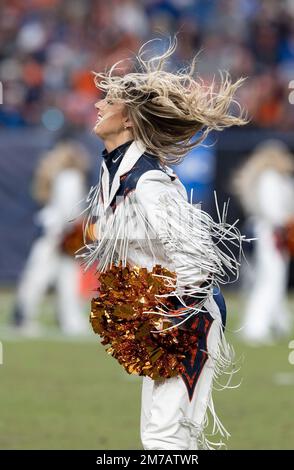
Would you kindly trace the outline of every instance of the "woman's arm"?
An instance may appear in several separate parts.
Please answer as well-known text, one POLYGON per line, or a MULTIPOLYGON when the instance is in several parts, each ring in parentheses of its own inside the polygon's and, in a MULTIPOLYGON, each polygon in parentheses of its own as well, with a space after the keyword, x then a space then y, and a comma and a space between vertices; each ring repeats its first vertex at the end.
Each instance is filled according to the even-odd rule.
POLYGON ((243 238, 234 224, 230 225, 226 221, 226 210, 216 223, 206 212, 202 211, 199 205, 193 205, 188 202, 186 193, 183 186, 178 180, 172 181, 170 177, 162 171, 153 170, 144 173, 137 183, 136 192, 136 197, 139 208, 144 215, 153 232, 153 240, 160 240, 162 247, 167 258, 172 264, 177 281, 169 280, 173 289, 172 296, 175 300, 176 309, 183 322, 200 311, 208 296, 212 294, 213 288, 230 281, 231 274, 237 278, 239 270, 239 257, 242 250, 241 246, 243 238))
POLYGON ((199 210, 195 209, 196 213, 186 209, 193 209, 193 206, 187 202, 187 196, 184 186, 178 181, 172 181, 170 177, 162 171, 158 170, 152 170, 143 174, 137 183, 136 192, 136 198, 148 222, 153 230, 153 238, 161 240, 165 254, 173 265, 177 276, 177 285, 179 289, 184 289, 190 286, 198 286, 208 279, 210 270, 205 268, 205 262, 202 263, 202 258, 207 257, 206 244, 201 241, 204 235, 209 239, 209 234, 204 232, 204 228, 201 227, 201 219, 199 219, 199 210))

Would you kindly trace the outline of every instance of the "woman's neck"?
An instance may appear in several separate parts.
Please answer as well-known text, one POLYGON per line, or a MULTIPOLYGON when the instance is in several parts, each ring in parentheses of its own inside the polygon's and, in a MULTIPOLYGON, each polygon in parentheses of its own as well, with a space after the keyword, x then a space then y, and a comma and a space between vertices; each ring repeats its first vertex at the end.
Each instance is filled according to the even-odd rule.
POLYGON ((104 140, 104 144, 107 151, 109 153, 121 145, 131 140, 133 140, 133 136, 131 132, 129 131, 127 131, 122 134, 114 137, 112 135, 108 140, 107 138, 104 140))

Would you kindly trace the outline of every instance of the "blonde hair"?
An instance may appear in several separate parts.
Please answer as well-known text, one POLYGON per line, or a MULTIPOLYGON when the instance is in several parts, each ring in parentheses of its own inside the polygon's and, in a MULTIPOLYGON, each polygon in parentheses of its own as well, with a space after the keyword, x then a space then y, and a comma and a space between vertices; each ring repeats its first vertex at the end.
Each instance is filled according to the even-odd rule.
POLYGON ((48 201, 50 197, 52 184, 58 173, 67 168, 75 168, 85 174, 89 169, 89 156, 85 148, 80 143, 73 141, 60 142, 51 150, 45 153, 41 159, 36 169, 32 187, 32 192, 33 196, 39 203, 44 204, 48 201))
POLYGON ((155 56, 148 60, 144 59, 146 43, 140 48, 137 58, 140 70, 121 76, 117 74, 118 66, 122 61, 117 62, 105 73, 94 73, 94 80, 97 88, 105 92, 110 99, 122 101, 126 106, 128 114, 133 124, 133 138, 142 142, 148 152, 157 156, 165 163, 179 163, 189 150, 199 145, 207 136, 212 129, 220 131, 227 127, 246 124, 245 114, 238 103, 234 98, 234 94, 246 78, 240 78, 233 84, 228 72, 220 72, 221 80, 216 90, 215 81, 208 85, 198 77, 194 78, 197 62, 197 55, 188 68, 174 73, 164 70, 167 60, 176 50, 177 42, 176 37, 170 44, 167 50, 160 56, 155 56), (230 112, 233 104, 237 106, 238 112, 236 116, 230 112), (201 130, 201 135, 194 139, 195 134, 201 130))
POLYGON ((269 139, 259 144, 254 150, 252 154, 248 156, 246 161, 239 170, 236 171, 232 181, 233 192, 238 196, 244 208, 249 214, 254 213, 256 204, 255 191, 257 181, 261 174, 267 170, 272 169, 282 174, 292 174, 294 171, 294 161, 293 156, 286 145, 281 141, 277 139, 269 139))

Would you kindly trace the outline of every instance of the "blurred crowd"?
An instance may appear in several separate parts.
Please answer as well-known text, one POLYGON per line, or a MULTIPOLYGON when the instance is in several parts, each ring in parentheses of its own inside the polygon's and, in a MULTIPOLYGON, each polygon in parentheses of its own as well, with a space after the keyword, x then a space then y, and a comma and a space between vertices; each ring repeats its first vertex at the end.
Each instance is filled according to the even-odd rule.
MULTIPOLYGON (((53 131, 68 123, 77 128, 90 128, 94 123, 96 114, 93 105, 99 94, 93 83, 91 71, 104 69, 120 59, 132 56, 145 40, 156 37, 166 38, 174 33, 178 33, 179 47, 172 66, 184 66, 200 49, 199 73, 204 80, 208 80, 221 69, 229 70, 234 78, 245 76, 249 77, 240 93, 239 100, 248 109, 252 126, 286 131, 293 128, 294 120, 292 92, 294 87, 294 0, 81 0, 2 0, 0 8, 0 77, 3 95, 3 103, 0 107, 0 127, 16 127, 41 125, 53 131)), ((131 67, 130 62, 126 62, 123 67, 131 67)), ((159 47, 159 43, 153 43, 152 48, 159 47)))

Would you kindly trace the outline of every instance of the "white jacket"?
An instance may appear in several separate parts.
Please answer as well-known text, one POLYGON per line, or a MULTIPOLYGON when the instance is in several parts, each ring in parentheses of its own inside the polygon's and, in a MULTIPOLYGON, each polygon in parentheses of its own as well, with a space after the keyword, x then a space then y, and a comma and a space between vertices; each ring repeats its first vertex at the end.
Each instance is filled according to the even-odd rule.
POLYGON ((49 201, 36 215, 35 220, 43 229, 43 233, 53 241, 59 243, 65 232, 65 231, 69 229, 69 222, 77 216, 80 211, 80 203, 84 200, 87 193, 85 178, 84 174, 79 170, 75 168, 65 168, 58 174, 53 182, 49 201))
POLYGON ((217 223, 198 206, 193 205, 188 202, 185 188, 170 168, 160 165, 159 161, 145 152, 145 148, 135 140, 129 147, 122 159, 109 190, 109 173, 104 160, 102 164, 99 183, 91 189, 87 200, 88 206, 86 210, 88 215, 85 225, 85 233, 91 224, 95 223, 95 232, 97 239, 91 244, 86 244, 87 251, 76 256, 84 258, 85 269, 96 262, 98 271, 104 272, 114 263, 119 263, 146 267, 150 270, 157 264, 167 268, 176 273, 176 283, 170 279, 174 289, 173 295, 177 297, 182 307, 188 307, 181 315, 196 314, 212 292, 212 288, 228 281, 228 273, 238 276, 239 262, 231 250, 232 245, 241 245, 241 234, 235 226, 226 223, 226 207, 217 223), (202 300, 191 312, 186 302, 188 298, 202 300))
MULTIPOLYGON (((157 158, 147 153, 140 143, 134 141, 127 150, 118 157, 122 158, 115 173, 111 173, 111 188, 109 184, 110 176, 105 159, 102 164, 100 179, 96 187, 91 188, 87 201, 88 216, 85 222, 85 242, 89 227, 95 225, 96 241, 86 245, 86 251, 76 255, 84 259, 85 269, 95 262, 98 271, 105 272, 114 264, 144 267, 151 271, 155 264, 170 269, 173 275, 165 275, 169 294, 161 295, 155 308, 144 313, 153 313, 172 319, 166 330, 176 326, 186 329, 192 328, 196 319, 199 348, 196 355, 187 354, 184 364, 184 370, 181 374, 189 393, 186 397, 186 401, 190 401, 197 385, 197 403, 193 412, 199 421, 201 429, 188 418, 186 425, 192 428, 196 427, 202 447, 211 448, 203 433, 204 416, 208 407, 213 419, 213 430, 224 436, 229 436, 216 414, 211 396, 212 380, 225 371, 231 378, 234 353, 226 342, 223 332, 225 320, 225 304, 220 293, 215 291, 215 287, 228 280, 228 274, 238 275, 239 263, 230 248, 240 248, 242 238, 237 228, 226 223, 226 206, 217 223, 198 206, 194 206, 188 202, 185 188, 170 168, 161 165, 157 158), (166 296, 173 305, 172 314, 165 306, 166 296), (202 374, 205 364, 206 374, 202 374), (201 375, 202 381, 197 382, 201 375)), ((108 167, 112 170, 111 160, 108 167)))

